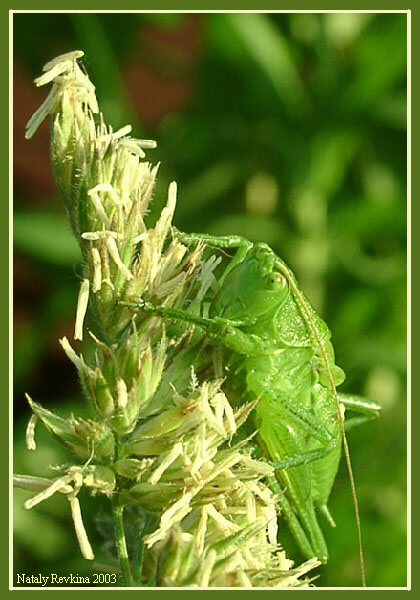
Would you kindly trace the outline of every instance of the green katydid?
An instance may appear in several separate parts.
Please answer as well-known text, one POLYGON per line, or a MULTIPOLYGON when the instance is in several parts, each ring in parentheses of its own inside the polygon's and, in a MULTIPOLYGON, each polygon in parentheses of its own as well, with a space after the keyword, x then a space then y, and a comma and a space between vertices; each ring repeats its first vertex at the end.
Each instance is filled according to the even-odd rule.
POLYGON ((291 270, 265 243, 254 244, 239 236, 218 237, 176 232, 177 238, 187 244, 201 242, 220 248, 238 248, 236 253, 220 279, 220 288, 212 300, 206 317, 141 301, 123 303, 157 315, 194 324, 215 338, 226 348, 228 372, 226 379, 238 393, 241 403, 250 397, 259 398, 255 413, 259 443, 263 452, 276 468, 276 479, 270 483, 284 490, 278 500, 290 529, 304 554, 309 557, 316 556, 325 563, 329 553, 318 521, 317 511, 324 513, 330 523, 334 524, 326 506, 337 471, 343 444, 349 474, 357 526, 362 579, 365 586, 365 578, 358 506, 344 426, 343 407, 361 413, 348 424, 361 422, 378 415, 379 404, 362 398, 337 394, 336 386, 344 380, 344 372, 335 365, 329 330, 302 293, 291 270))

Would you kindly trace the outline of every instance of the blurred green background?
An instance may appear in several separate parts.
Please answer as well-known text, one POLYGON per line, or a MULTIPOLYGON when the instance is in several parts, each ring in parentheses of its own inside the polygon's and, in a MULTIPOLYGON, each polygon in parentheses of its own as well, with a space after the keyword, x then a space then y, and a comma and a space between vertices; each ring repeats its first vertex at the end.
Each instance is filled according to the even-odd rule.
MULTIPOLYGON (((341 390, 368 395, 380 401, 383 409, 380 419, 348 433, 360 505, 369 586, 406 586, 406 14, 43 14, 14 14, 14 163, 15 167, 14 264, 15 325, 14 383, 15 397, 15 472, 52 476, 48 466, 67 460, 60 447, 39 429, 37 453, 26 451, 23 434, 30 411, 23 397, 26 390, 38 401, 65 414, 85 412, 75 372, 57 343, 58 336, 71 336, 80 269, 78 248, 72 238, 50 174, 47 123, 31 141, 24 140, 24 124, 46 95, 31 84, 45 62, 59 54, 78 48, 85 50, 85 65, 95 85, 105 119, 117 128, 131 121, 136 136, 157 139, 158 148, 147 155, 152 162, 162 161, 151 217, 157 215, 165 201, 168 182, 178 180, 179 197, 175 223, 180 230, 243 235, 254 241, 266 241, 295 271, 302 288, 331 327, 338 363, 348 374, 341 390)), ((66 501, 61 495, 28 512, 21 508, 27 492, 15 491, 15 572, 90 575, 94 569, 79 556, 66 501)), ((331 559, 321 571, 317 586, 356 586, 360 584, 355 526, 347 476, 343 464, 329 504, 338 528, 325 527, 331 559)), ((96 505, 82 492, 82 505, 89 533, 98 549, 101 537, 95 531, 96 505)), ((290 556, 302 560, 286 530, 281 535, 290 556)))

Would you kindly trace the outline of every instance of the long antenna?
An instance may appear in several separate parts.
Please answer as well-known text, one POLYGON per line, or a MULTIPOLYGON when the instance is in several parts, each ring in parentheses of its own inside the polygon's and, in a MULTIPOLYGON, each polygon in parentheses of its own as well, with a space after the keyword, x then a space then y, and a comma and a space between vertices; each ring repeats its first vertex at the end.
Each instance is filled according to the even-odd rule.
POLYGON ((343 441, 344 453, 349 479, 356 523, 358 542, 360 568, 361 570, 362 586, 366 588, 366 579, 362 540, 359 508, 354 477, 348 444, 345 432, 344 421, 344 417, 341 411, 333 376, 329 365, 328 358, 325 347, 315 323, 307 307, 304 299, 294 280, 293 273, 279 260, 278 264, 281 270, 286 277, 294 293, 299 301, 300 308, 307 320, 312 330, 312 334, 318 344, 323 358, 334 399, 342 437, 343 441))

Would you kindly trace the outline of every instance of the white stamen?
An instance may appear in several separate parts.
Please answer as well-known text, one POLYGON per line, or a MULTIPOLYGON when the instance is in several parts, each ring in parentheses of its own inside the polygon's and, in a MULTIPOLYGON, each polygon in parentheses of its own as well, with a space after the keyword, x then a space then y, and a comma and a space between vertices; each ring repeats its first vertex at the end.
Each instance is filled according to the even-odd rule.
POLYGON ((236 464, 241 461, 242 457, 241 453, 235 452, 223 460, 219 463, 217 465, 209 474, 206 478, 205 481, 206 484, 213 480, 215 478, 221 473, 229 469, 236 464))
POLYGON ((238 525, 232 522, 227 519, 220 513, 216 509, 213 504, 208 504, 207 507, 208 516, 212 518, 217 526, 226 534, 233 533, 239 530, 240 528, 238 525))
POLYGON ((201 575, 200 587, 205 588, 209 586, 210 579, 212 571, 217 559, 217 552, 213 549, 209 551, 209 552, 204 561, 203 568, 201 575))
POLYGON ((97 248, 92 248, 91 255, 92 253, 92 261, 94 274, 93 275, 93 280, 92 291, 95 293, 101 289, 102 281, 102 276, 101 261, 100 254, 97 248))
POLYGON ((28 450, 32 450, 32 451, 36 450, 36 444, 34 436, 35 432, 35 428, 38 421, 38 419, 37 415, 33 414, 30 419, 27 426, 26 431, 26 446, 28 450))
POLYGON ((111 257, 119 268, 122 273, 127 280, 131 280, 133 276, 132 274, 124 264, 121 260, 119 254, 117 245, 114 239, 109 236, 106 240, 106 245, 108 250, 111 257))
POLYGON ((190 511, 192 507, 189 507, 189 504, 192 498, 192 493, 190 492, 185 493, 180 499, 167 509, 161 518, 161 528, 165 525, 170 526, 173 522, 174 517, 183 509, 188 506, 190 511))
POLYGON ((71 52, 60 55, 48 62, 44 65, 43 70, 44 72, 49 70, 59 63, 65 61, 76 60, 84 55, 84 52, 80 50, 76 50, 71 52))
POLYGON ((74 73, 76 81, 81 87, 85 87, 88 90, 92 91, 96 90, 94 85, 86 74, 82 70, 77 62, 74 62, 74 73))
POLYGON ((96 96, 94 92, 95 91, 91 91, 88 98, 88 103, 89 107, 92 112, 92 113, 96 114, 99 112, 99 108, 96 96))
POLYGON ((113 186, 109 183, 102 183, 97 185, 88 192, 90 194, 97 192, 106 192, 110 194, 112 200, 116 206, 120 205, 121 204, 119 196, 117 192, 113 186))
POLYGON ((139 243, 139 242, 144 240, 149 234, 149 233, 150 232, 146 231, 141 234, 137 235, 139 236, 134 237, 132 241, 134 245, 139 243))
POLYGON ((277 516, 275 508, 272 506, 270 507, 266 507, 264 511, 267 519, 267 534, 269 541, 272 545, 276 545, 277 541, 278 530, 277 523, 277 516))
POLYGON ((47 63, 44 67, 44 74, 35 79, 36 86, 40 86, 48 83, 53 82, 53 86, 47 98, 30 119, 27 125, 27 129, 25 137, 28 139, 32 136, 46 117, 57 110, 60 102, 64 112, 69 106, 70 101, 77 100, 76 105, 71 107, 77 112, 81 113, 82 103, 86 103, 93 114, 98 112, 98 106, 94 90, 94 86, 75 61, 83 55, 82 51, 76 51, 70 53, 64 54, 47 63))
POLYGON ((128 134, 132 131, 132 126, 128 124, 128 125, 125 126, 116 131, 113 135, 113 138, 116 139, 120 138, 128 134))
POLYGON ((255 495, 261 499, 264 504, 268 505, 271 503, 272 499, 271 495, 267 487, 262 489, 253 481, 249 481, 248 483, 247 481, 247 486, 252 490, 255 495))
POLYGON ((88 196, 90 196, 92 202, 100 219, 107 228, 110 229, 111 225, 110 219, 108 217, 103 206, 100 198, 98 193, 93 189, 88 191, 88 196))
POLYGON ((96 132, 94 120, 90 118, 89 117, 87 121, 89 132, 89 139, 92 141, 94 141, 96 136, 96 132))
POLYGON ((81 285, 79 293, 77 306, 75 327, 74 340, 83 340, 83 326, 88 304, 89 296, 90 283, 88 279, 84 279, 81 285))
POLYGON ((170 183, 168 191, 168 199, 167 206, 169 210, 173 213, 175 209, 177 196, 177 183, 174 181, 170 183))
POLYGON ((61 61, 56 64, 45 73, 39 77, 34 80, 34 82, 38 87, 50 82, 61 74, 69 70, 73 65, 72 61, 61 61))
POLYGON ((144 541, 149 548, 153 546, 158 541, 164 538, 168 529, 175 524, 180 522, 192 509, 190 502, 192 498, 192 493, 188 492, 180 499, 167 509, 162 515, 159 528, 154 532, 144 538, 144 541))
POLYGON ((53 481, 51 485, 31 499, 27 500, 24 504, 24 509, 30 509, 50 497, 56 492, 60 490, 63 486, 67 485, 71 479, 71 478, 68 474, 53 481))
POLYGON ((133 137, 133 141, 135 141, 141 148, 146 149, 153 149, 157 147, 157 143, 155 140, 143 139, 134 139, 133 137))
POLYGON ((78 499, 74 494, 70 494, 68 497, 71 509, 71 512, 80 549, 83 556, 86 560, 94 560, 94 554, 88 538, 87 534, 82 518, 80 506, 78 499))
POLYGON ((197 528, 196 537, 195 541, 198 555, 202 555, 204 548, 205 534, 206 536, 208 515, 206 506, 203 506, 201 510, 201 517, 197 528))
POLYGON ((44 120, 52 110, 55 104, 56 98, 56 91, 53 87, 50 91, 47 97, 40 107, 37 109, 27 123, 26 128, 25 138, 29 139, 32 137, 44 120))
POLYGON ((157 247, 157 252, 160 253, 164 241, 167 235, 173 216, 176 204, 177 192, 177 186, 176 182, 171 182, 169 186, 168 193, 168 198, 166 206, 163 209, 154 230, 157 235, 159 239, 159 244, 157 247))
POLYGON ((78 369, 82 368, 83 364, 82 361, 73 349, 70 344, 67 338, 68 337, 63 337, 63 338, 59 340, 59 342, 68 357, 78 369))
MULTIPOLYGON (((27 475, 13 475, 13 486, 30 491, 37 492, 43 491, 51 485, 51 480, 47 478, 44 478, 27 475)), ((73 491, 73 488, 69 485, 62 484, 64 485, 57 491, 66 494, 73 491)))
POLYGON ((127 125, 114 132, 113 134, 111 126, 109 132, 110 133, 99 136, 97 140, 99 142, 110 142, 110 141, 118 139, 130 133, 132 129, 132 125, 127 125))
POLYGON ((177 442, 174 446, 170 452, 160 458, 158 467, 154 470, 152 474, 147 481, 153 485, 155 485, 160 479, 162 475, 169 466, 180 456, 183 451, 183 447, 181 442, 177 442))
POLYGON ((83 485, 84 477, 84 475, 80 471, 79 467, 72 467, 68 470, 70 471, 73 478, 74 484, 74 495, 78 494, 83 485))
POLYGON ((127 139, 122 139, 121 141, 121 145, 128 151, 140 157, 140 158, 144 158, 146 156, 145 153, 140 146, 136 143, 134 139, 129 138, 127 139))
POLYGON ((81 236, 84 239, 89 241, 106 240, 109 238, 117 239, 121 239, 122 236, 116 232, 108 230, 100 230, 102 231, 86 232, 82 233, 81 236))
POLYGON ((224 397, 223 393, 217 393, 210 401, 212 407, 216 418, 217 420, 222 422, 223 421, 224 413, 224 397))

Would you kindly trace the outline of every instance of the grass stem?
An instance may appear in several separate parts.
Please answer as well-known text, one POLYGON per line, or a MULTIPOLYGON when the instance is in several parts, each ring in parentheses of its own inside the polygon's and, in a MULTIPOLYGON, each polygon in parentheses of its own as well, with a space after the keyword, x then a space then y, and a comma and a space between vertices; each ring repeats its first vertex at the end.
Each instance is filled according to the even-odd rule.
POLYGON ((123 520, 123 506, 119 505, 117 497, 113 501, 113 514, 117 548, 123 579, 123 583, 124 587, 132 587, 132 579, 125 536, 123 520))

